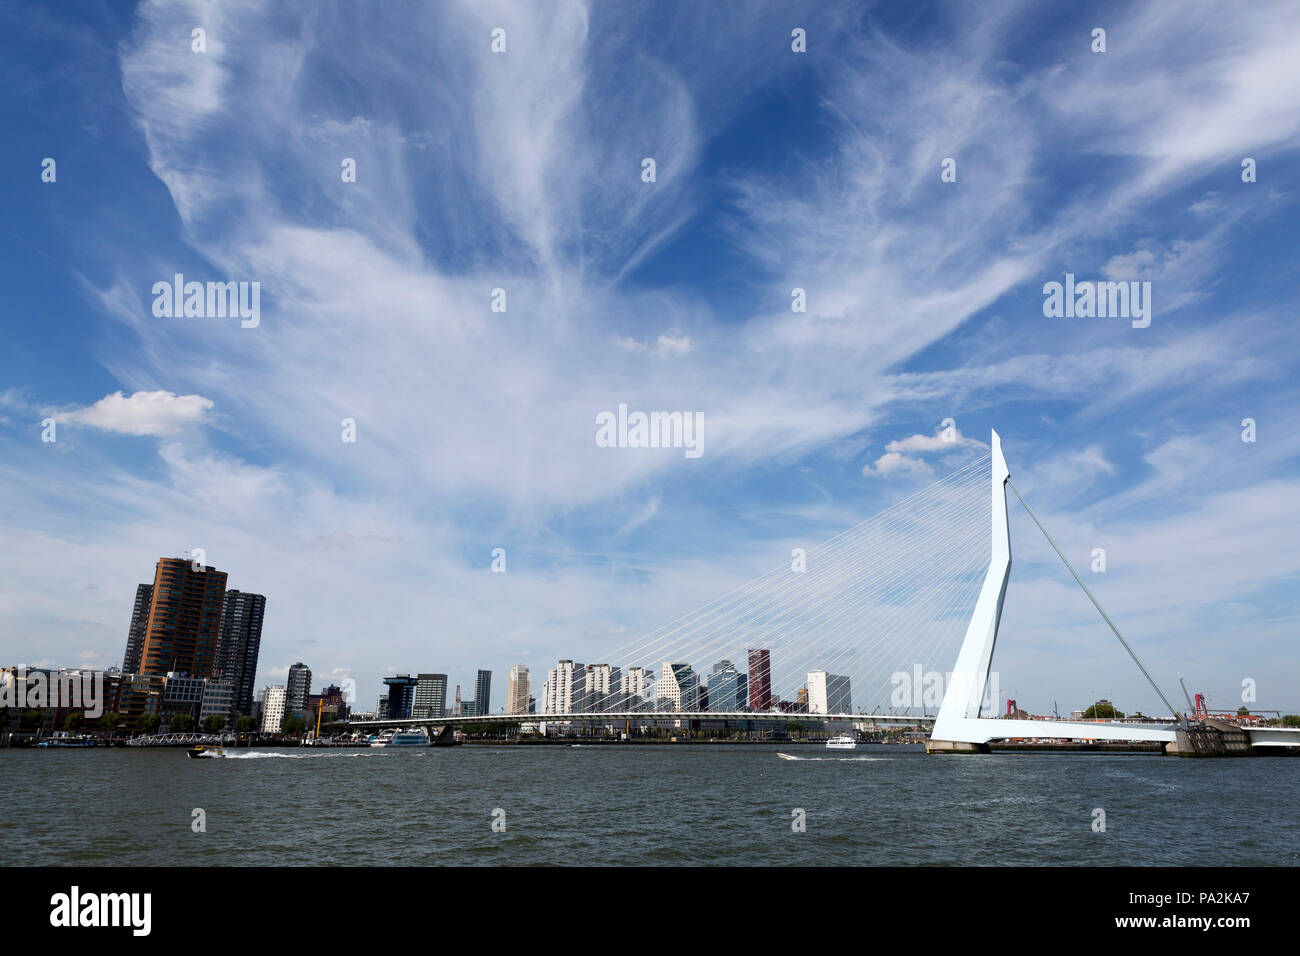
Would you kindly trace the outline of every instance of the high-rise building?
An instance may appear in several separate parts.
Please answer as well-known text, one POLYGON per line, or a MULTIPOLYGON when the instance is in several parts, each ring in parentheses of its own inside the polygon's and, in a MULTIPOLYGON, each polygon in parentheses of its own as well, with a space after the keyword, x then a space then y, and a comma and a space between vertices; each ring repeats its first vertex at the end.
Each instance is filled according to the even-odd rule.
POLYGON ((575 710, 581 712, 600 712, 616 709, 616 700, 621 689, 622 677, 621 668, 604 663, 588 665, 586 671, 581 705, 575 703, 575 710))
POLYGON ((307 708, 307 699, 310 693, 312 673, 309 667, 300 661, 290 666, 287 678, 287 696, 286 709, 288 713, 296 714, 304 712, 307 708))
POLYGON ((828 674, 824 671, 814 671, 808 673, 807 696, 808 713, 815 714, 852 713, 850 680, 848 676, 828 674))
POLYGON ((688 663, 677 663, 663 662, 658 687, 658 710, 663 711, 698 711, 700 706, 699 677, 688 663))
POLYGON ((122 668, 123 672, 131 674, 138 673, 141 663, 144 639, 147 628, 154 585, 142 583, 138 585, 135 597, 122 668))
POLYGON ((585 686, 585 665, 567 659, 559 660, 556 668, 549 671, 545 689, 543 709, 544 714, 566 714, 575 712, 574 707, 575 701, 580 704, 585 686))
POLYGON ((525 665, 519 664, 512 667, 508 673, 508 695, 507 714, 525 714, 529 712, 529 670, 525 665))
POLYGON ((722 660, 715 663, 708 681, 708 709, 715 712, 735 712, 745 710, 747 699, 747 676, 742 672, 738 672, 730 660, 722 660))
POLYGON ((160 558, 157 564, 151 598, 150 611, 141 652, 140 673, 156 676, 177 672, 199 677, 211 677, 217 670, 217 655, 227 574, 208 566, 196 571, 190 560, 183 558, 160 558))
POLYGON ((416 718, 440 718, 444 716, 446 708, 448 679, 446 674, 421 673, 417 675, 417 680, 411 715, 416 718))
POLYGON ((406 675, 399 675, 383 679, 383 683, 388 686, 387 705, 387 712, 386 717, 390 719, 402 719, 411 717, 414 704, 415 690, 419 679, 406 675))
POLYGON ((618 709, 629 711, 647 711, 652 709, 652 699, 654 695, 654 674, 649 670, 640 666, 630 666, 621 681, 618 709))
POLYGON ((235 715, 248 715, 252 713, 253 699, 266 599, 263 595, 229 589, 224 595, 218 651, 217 676, 231 682, 234 690, 235 715))
POLYGON ((284 685, 267 686, 264 691, 265 695, 263 705, 261 729, 263 733, 278 733, 282 729, 287 699, 287 689, 284 685))
POLYGON ((474 711, 476 716, 486 716, 490 714, 491 671, 480 669, 477 672, 475 686, 474 711))
POLYGON ((770 653, 768 649, 752 649, 748 651, 749 662, 748 689, 750 710, 756 712, 765 712, 771 709, 772 704, 770 653))

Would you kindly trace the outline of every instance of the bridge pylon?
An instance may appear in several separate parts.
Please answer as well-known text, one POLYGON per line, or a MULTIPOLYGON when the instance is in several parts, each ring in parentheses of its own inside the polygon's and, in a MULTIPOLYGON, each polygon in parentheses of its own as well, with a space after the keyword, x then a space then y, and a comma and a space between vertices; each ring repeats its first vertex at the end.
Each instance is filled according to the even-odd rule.
POLYGON ((997 431, 991 431, 991 559, 986 574, 927 746, 927 753, 988 753, 990 740, 1047 738, 1094 739, 1172 743, 1177 739, 1175 726, 1013 719, 980 717, 1011 568, 1011 551, 1005 487, 1011 478, 997 431))

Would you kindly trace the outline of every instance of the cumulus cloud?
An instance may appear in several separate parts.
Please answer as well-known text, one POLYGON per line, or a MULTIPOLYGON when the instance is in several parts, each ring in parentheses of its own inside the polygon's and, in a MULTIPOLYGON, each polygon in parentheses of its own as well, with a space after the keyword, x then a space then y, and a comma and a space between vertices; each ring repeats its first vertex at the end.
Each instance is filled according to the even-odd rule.
POLYGON ((106 396, 91 406, 55 414, 56 421, 91 426, 102 430, 135 435, 147 435, 165 437, 176 435, 186 426, 203 422, 206 414, 215 405, 212 401, 197 394, 177 395, 169 391, 138 391, 127 397, 120 390, 106 396))
POLYGON ((965 448, 987 449, 989 445, 964 435, 954 426, 949 429, 941 429, 934 435, 915 434, 904 438, 891 441, 885 446, 885 453, 874 462, 863 466, 862 474, 883 477, 898 473, 912 473, 931 474, 934 470, 924 459, 918 456, 939 452, 949 452, 965 448))
POLYGON ((933 473, 931 467, 923 460, 901 454, 895 451, 890 451, 879 457, 874 464, 867 464, 863 469, 863 475, 875 475, 883 477, 899 472, 915 472, 925 474, 933 473))

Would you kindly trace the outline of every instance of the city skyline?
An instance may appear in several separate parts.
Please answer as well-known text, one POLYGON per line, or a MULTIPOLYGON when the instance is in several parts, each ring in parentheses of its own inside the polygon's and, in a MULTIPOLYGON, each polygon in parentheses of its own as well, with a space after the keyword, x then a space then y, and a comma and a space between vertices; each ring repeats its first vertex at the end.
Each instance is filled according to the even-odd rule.
MULTIPOLYGON (((194 660, 211 660, 212 671, 200 677, 222 678, 231 683, 231 715, 260 713, 263 697, 272 687, 284 691, 284 701, 276 703, 281 714, 305 714, 304 702, 311 689, 312 669, 300 661, 285 668, 283 683, 265 683, 256 665, 266 596, 224 588, 229 575, 210 566, 197 566, 189 557, 157 559, 154 584, 138 584, 130 610, 122 665, 88 669, 133 674, 124 665, 156 656, 153 675, 141 669, 138 676, 194 676, 194 660), (211 645, 205 653, 189 644, 190 659, 146 654, 149 638, 176 615, 187 616, 198 634, 194 616, 216 592, 222 615, 202 631, 211 645), (183 594, 179 609, 153 596, 166 594, 159 581, 183 594), (305 681, 294 690, 294 670, 305 673, 305 681), (260 686, 257 709, 252 708, 252 686, 260 686), (244 669, 251 651, 252 670, 244 669), (250 683, 253 672, 259 675, 255 685, 250 683)), ((766 711, 794 706, 805 713, 871 713, 866 707, 835 706, 836 702, 851 700, 850 677, 813 669, 784 694, 771 684, 772 667, 769 649, 751 648, 745 652, 750 667, 739 674, 729 660, 715 661, 710 672, 695 669, 695 661, 661 662, 659 669, 645 665, 577 664, 578 676, 562 697, 553 697, 547 690, 556 673, 552 668, 541 688, 534 714, 611 710, 646 710, 658 713, 681 711, 766 711), (739 707, 721 707, 710 699, 714 680, 719 680, 727 699, 739 688, 739 707), (650 689, 646 697, 627 691, 629 685, 650 689), (629 684, 637 671, 651 676, 629 684), (598 706, 590 706, 591 699, 609 698, 598 706)), ((404 717, 447 715, 509 716, 529 711, 511 711, 516 670, 522 668, 527 701, 528 666, 515 664, 509 668, 506 702, 483 714, 475 707, 480 695, 453 703, 448 690, 454 684, 445 673, 390 676, 380 680, 385 687, 400 679, 406 688, 404 717)), ((933 712, 938 700, 915 701, 876 712, 933 712)), ((476 669, 475 691, 490 688, 492 668, 476 669)), ((990 714, 999 713, 1008 695, 997 696, 995 676, 995 697, 984 705, 990 714)), ((364 709, 365 690, 347 702, 353 711, 364 709)), ((360 687, 355 679, 345 674, 342 686, 360 687)), ((379 715, 392 716, 383 711, 388 696, 380 695, 379 715)), ((1053 695, 1051 710, 1058 710, 1057 695, 1053 695)), ((560 665, 574 664, 570 658, 559 660, 560 665)), ((1066 711, 1080 712, 1071 702, 1066 711)), ((1040 702, 1038 712, 1049 712, 1040 702)))

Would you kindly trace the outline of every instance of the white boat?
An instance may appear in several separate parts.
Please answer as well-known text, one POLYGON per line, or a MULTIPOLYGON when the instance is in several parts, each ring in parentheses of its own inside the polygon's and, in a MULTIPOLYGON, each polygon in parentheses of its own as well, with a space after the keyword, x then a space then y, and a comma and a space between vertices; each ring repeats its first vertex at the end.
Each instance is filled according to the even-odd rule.
POLYGON ((377 748, 425 747, 430 745, 429 738, 422 729, 403 730, 393 729, 386 729, 370 742, 370 747, 377 748))
POLYGON ((846 734, 842 734, 828 739, 826 745, 826 749, 833 750, 852 750, 856 749, 857 745, 856 739, 850 735, 846 734))

